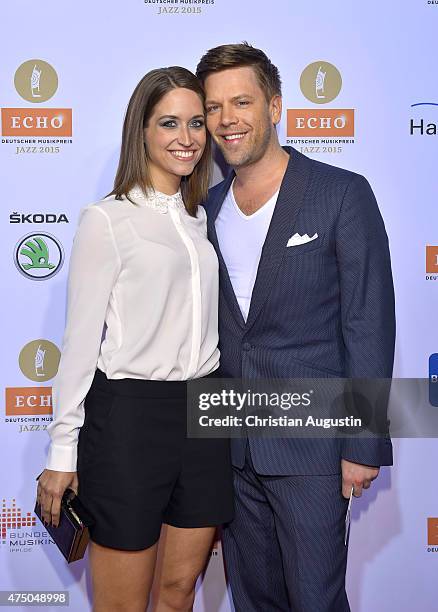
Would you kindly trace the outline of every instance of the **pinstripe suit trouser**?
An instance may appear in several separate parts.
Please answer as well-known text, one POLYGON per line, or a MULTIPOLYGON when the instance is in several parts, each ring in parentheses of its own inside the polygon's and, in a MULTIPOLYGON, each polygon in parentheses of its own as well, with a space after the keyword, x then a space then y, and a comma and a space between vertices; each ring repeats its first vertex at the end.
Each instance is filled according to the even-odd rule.
POLYGON ((223 544, 226 566, 236 612, 350 612, 345 588, 345 577, 347 558, 347 548, 344 543, 345 515, 348 502, 341 494, 341 474, 298 476, 261 476, 255 472, 247 443, 244 469, 234 468, 236 518, 223 528, 223 544))

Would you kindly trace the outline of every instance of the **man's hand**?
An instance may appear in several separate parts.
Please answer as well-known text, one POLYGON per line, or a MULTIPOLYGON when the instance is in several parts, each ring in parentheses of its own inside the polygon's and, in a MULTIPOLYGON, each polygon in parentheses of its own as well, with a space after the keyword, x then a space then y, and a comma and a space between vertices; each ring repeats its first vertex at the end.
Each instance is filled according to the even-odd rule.
POLYGON ((367 489, 371 486, 371 482, 379 475, 379 468, 351 462, 345 459, 341 459, 342 479, 342 493, 345 498, 349 498, 350 496, 352 485, 354 488, 353 495, 359 498, 362 494, 362 489, 367 489))

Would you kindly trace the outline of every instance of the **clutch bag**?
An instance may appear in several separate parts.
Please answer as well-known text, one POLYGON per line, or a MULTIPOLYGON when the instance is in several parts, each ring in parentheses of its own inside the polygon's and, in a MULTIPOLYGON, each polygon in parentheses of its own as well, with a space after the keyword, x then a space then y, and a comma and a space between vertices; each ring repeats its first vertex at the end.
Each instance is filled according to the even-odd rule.
POLYGON ((91 516, 84 507, 76 493, 71 489, 67 488, 64 493, 61 501, 61 505, 59 523, 57 527, 44 523, 42 516, 40 503, 36 502, 34 511, 69 564, 83 558, 89 539, 89 531, 88 527, 94 522, 91 516))

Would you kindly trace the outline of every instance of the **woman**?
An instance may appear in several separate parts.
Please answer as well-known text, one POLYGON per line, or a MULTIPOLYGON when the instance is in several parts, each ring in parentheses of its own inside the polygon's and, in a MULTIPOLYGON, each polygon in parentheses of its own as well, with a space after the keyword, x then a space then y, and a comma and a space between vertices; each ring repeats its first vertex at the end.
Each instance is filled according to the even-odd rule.
POLYGON ((70 260, 67 319, 60 365, 53 389, 55 419, 48 429, 52 439, 47 464, 39 480, 37 494, 46 522, 58 523, 61 496, 67 487, 75 489, 95 520, 90 533, 90 556, 95 612, 116 610, 144 611, 152 583, 161 524, 168 524, 156 611, 192 609, 195 583, 207 560, 216 526, 233 518, 232 482, 228 440, 186 439, 186 380, 211 375, 219 365, 217 321, 218 277, 216 254, 206 237, 206 213, 198 204, 205 198, 209 184, 210 145, 204 122, 204 94, 195 76, 185 68, 174 67, 150 71, 140 82, 132 95, 125 118, 120 160, 113 191, 107 198, 82 210, 70 260))

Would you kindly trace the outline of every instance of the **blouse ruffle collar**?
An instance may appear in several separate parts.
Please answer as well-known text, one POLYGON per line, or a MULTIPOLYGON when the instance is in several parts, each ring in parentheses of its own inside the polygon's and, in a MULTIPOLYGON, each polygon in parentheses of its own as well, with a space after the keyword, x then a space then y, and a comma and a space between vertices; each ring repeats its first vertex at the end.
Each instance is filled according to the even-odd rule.
POLYGON ((128 197, 140 205, 149 207, 163 214, 166 214, 170 208, 175 209, 175 208, 184 209, 185 207, 181 192, 181 190, 172 195, 169 195, 156 190, 151 189, 146 192, 145 193, 141 187, 137 186, 128 191, 128 197))

